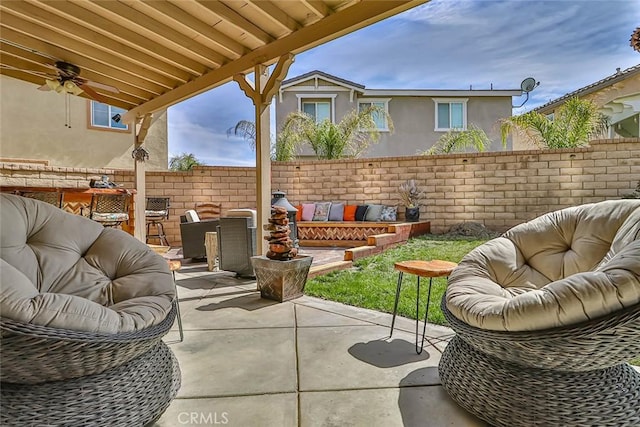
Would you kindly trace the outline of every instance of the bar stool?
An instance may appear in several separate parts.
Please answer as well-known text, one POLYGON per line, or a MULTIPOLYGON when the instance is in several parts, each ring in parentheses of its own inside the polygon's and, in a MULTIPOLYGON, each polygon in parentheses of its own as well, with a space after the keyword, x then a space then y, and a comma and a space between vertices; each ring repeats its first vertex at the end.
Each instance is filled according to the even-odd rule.
POLYGON ((180 338, 180 342, 184 341, 183 340, 183 329, 180 311, 178 295, 177 286, 175 279, 175 271, 180 270, 181 266, 181 260, 174 260, 166 259, 170 270, 172 272, 174 285, 176 292, 176 304, 177 314, 176 316, 178 323, 180 338))
POLYGON ((452 262, 439 260, 424 261, 422 260, 411 260, 394 263, 394 269, 399 271, 390 335, 390 338, 393 333, 402 282, 404 273, 417 275, 416 305, 416 353, 421 354, 423 350, 429 306, 433 277, 447 277, 458 264, 452 262), (420 292, 420 277, 429 277, 429 284, 425 314, 422 336, 422 341, 418 348, 418 341, 419 321, 418 316, 420 292))
POLYGON ((145 212, 146 228, 146 243, 149 243, 149 239, 158 239, 160 245, 165 246, 170 246, 165 234, 163 225, 163 221, 169 218, 170 197, 147 197, 146 200, 145 212), (150 234, 150 228, 155 226, 156 234, 150 234))
POLYGON ((92 199, 90 207, 90 219, 100 223, 105 227, 110 227, 119 228, 122 223, 129 220, 128 209, 130 196, 127 194, 99 194, 92 194, 92 199))

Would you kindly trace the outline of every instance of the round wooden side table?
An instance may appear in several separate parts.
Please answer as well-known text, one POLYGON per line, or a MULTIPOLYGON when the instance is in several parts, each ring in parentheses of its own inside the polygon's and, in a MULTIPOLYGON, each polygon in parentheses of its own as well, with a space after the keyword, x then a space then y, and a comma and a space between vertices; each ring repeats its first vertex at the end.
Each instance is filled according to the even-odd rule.
POLYGON ((423 350, 430 299, 433 277, 447 277, 458 264, 449 261, 435 260, 426 261, 420 260, 411 260, 394 263, 394 269, 399 271, 390 335, 390 338, 393 333, 402 282, 404 273, 417 275, 416 305, 416 353, 421 354, 423 350), (422 340, 419 347, 419 320, 418 316, 420 293, 420 277, 429 277, 429 284, 422 336, 422 340))
POLYGON ((177 285, 175 281, 175 271, 180 270, 181 266, 181 260, 176 260, 166 259, 170 270, 172 272, 174 285, 176 293, 176 303, 178 327, 179 327, 180 341, 181 343, 183 340, 183 330, 180 311, 179 302, 178 296, 177 285))

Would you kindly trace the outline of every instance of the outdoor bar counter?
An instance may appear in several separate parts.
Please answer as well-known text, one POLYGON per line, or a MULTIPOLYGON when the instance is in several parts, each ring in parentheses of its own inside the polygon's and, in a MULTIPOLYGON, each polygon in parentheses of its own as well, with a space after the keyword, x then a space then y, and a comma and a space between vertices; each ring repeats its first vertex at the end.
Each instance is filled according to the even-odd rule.
POLYGON ((0 192, 14 193, 18 194, 21 192, 57 192, 63 194, 63 202, 62 209, 68 212, 88 217, 93 194, 126 194, 130 195, 128 210, 129 220, 122 223, 121 229, 134 236, 134 228, 135 220, 134 215, 135 209, 133 196, 137 191, 133 189, 119 188, 110 188, 70 187, 32 187, 10 186, 0 186, 0 192))

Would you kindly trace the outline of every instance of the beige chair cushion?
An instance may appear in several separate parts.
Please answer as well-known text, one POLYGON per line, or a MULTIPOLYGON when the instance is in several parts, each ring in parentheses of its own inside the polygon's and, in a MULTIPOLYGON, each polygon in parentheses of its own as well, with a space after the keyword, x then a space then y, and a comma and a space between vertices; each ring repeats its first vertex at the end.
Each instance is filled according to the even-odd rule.
POLYGON ((485 329, 511 331, 537 330, 573 324, 601 316, 640 303, 640 200, 619 200, 579 206, 550 213, 511 229, 501 237, 485 243, 468 254, 450 276, 446 297, 447 308, 458 318, 473 326, 485 329))
POLYGON ((0 311, 3 317, 21 322, 80 331, 114 333, 140 330, 162 322, 170 310, 176 292, 166 261, 141 242, 121 230, 107 228, 89 219, 68 213, 45 203, 3 193, 0 197, 0 251, 1 262, 0 311))

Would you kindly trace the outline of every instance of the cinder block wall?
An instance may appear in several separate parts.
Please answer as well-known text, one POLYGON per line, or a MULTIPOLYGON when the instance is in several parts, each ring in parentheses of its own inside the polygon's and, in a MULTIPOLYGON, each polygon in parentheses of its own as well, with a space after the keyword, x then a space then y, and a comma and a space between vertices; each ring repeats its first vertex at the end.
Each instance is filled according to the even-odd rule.
POLYGON ((400 202, 396 188, 407 179, 414 179, 426 193, 426 199, 421 209, 421 218, 431 220, 433 233, 446 232, 451 225, 465 221, 481 222, 491 229, 502 231, 547 212, 574 205, 618 198, 634 189, 640 177, 640 139, 635 139, 594 141, 590 147, 578 149, 495 152, 488 153, 324 161, 309 161, 274 163, 272 169, 272 186, 287 192, 287 199, 294 204, 318 201, 342 201, 350 203, 378 203, 394 205, 400 202))
MULTIPOLYGON (((399 203, 397 188, 405 180, 414 178, 426 194, 426 200, 421 209, 421 218, 432 220, 432 232, 446 232, 451 225, 465 221, 481 222, 491 229, 501 231, 546 212, 574 205, 617 198, 633 190, 640 179, 640 139, 594 141, 590 147, 578 149, 499 152, 487 153, 323 161, 273 162, 272 167, 272 188, 283 190, 292 204, 320 201, 341 201, 349 203, 377 203, 393 205, 399 203)), ((164 227, 172 246, 180 245, 179 216, 199 201, 213 201, 222 203, 224 209, 256 207, 256 190, 255 169, 244 167, 198 167, 188 172, 148 172, 146 176, 146 191, 148 196, 170 196, 172 200, 170 219, 164 227)), ((88 187, 89 180, 106 174, 116 183, 133 188, 133 171, 74 168, 57 168, 39 165, 0 163, 0 185, 13 186, 88 187)))

